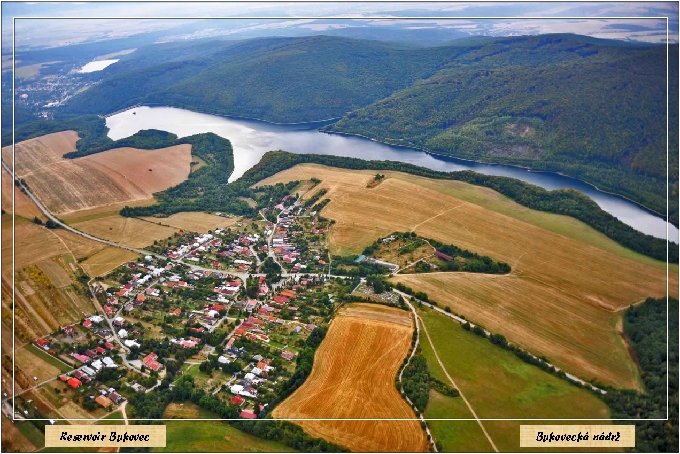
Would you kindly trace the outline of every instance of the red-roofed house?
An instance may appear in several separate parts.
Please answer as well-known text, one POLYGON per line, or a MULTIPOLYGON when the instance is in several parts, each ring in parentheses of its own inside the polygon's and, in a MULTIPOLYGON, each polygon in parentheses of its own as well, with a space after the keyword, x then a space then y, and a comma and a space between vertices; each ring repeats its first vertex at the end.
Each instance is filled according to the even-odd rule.
POLYGON ((181 314, 182 313, 181 308, 178 307, 171 311, 169 311, 169 314, 171 315, 178 316, 178 318, 181 314))
POLYGON ((71 388, 76 389, 81 386, 82 382, 76 378, 74 377, 72 377, 68 379, 67 383, 71 388))
POLYGON ((240 413, 240 417, 246 419, 256 419, 257 417, 253 410, 248 409, 246 410, 242 410, 240 413))
POLYGON ((154 371, 158 371, 163 368, 162 364, 157 361, 158 355, 152 352, 145 356, 142 361, 144 365, 148 367, 154 371))
POLYGON ((275 304, 283 305, 288 303, 289 301, 289 299, 283 296, 277 295, 278 296, 274 296, 273 300, 275 304))
POLYGON ((281 291, 279 294, 280 295, 290 299, 294 299, 297 295, 295 291, 286 289, 286 290, 281 291))
POLYGON ((49 341, 43 338, 39 338, 35 340, 35 344, 39 347, 43 348, 44 347, 49 346, 49 341))
POLYGON ((244 402, 244 400, 241 396, 237 395, 230 399, 230 403, 237 406, 241 406, 244 402))

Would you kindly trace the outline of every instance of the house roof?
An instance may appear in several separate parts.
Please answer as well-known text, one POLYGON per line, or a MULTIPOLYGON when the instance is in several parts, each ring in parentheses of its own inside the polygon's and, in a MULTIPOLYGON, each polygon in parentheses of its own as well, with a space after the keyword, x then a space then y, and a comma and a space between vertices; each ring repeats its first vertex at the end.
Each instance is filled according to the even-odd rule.
POLYGON ((100 395, 95 398, 95 402, 96 402, 101 406, 105 408, 106 408, 110 407, 113 403, 109 398, 103 395, 100 395))
POLYGON ((246 419, 256 419, 257 417, 257 415, 252 411, 254 410, 242 410, 240 414, 240 417, 246 419))

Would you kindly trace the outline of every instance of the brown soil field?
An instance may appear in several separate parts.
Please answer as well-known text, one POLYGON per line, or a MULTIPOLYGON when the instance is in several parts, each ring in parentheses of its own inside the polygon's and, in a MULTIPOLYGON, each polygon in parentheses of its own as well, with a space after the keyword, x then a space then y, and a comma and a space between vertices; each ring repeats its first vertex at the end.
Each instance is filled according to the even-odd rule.
MULTIPOLYGON (((615 327, 623 309, 649 296, 665 295, 665 264, 632 252, 573 218, 528 209, 489 189, 455 181, 441 181, 387 171, 385 181, 375 188, 365 188, 374 172, 336 169, 317 165, 301 165, 282 172, 259 183, 266 184, 306 179, 311 174, 322 180, 318 188, 327 188, 330 201, 322 214, 336 222, 331 234, 331 247, 334 253, 346 254, 357 253, 374 240, 395 231, 414 231, 420 235, 459 246, 510 264, 513 272, 506 276, 459 273, 446 273, 395 277, 415 289, 428 292, 431 298, 533 352, 547 357, 559 366, 586 379, 594 378, 606 383, 626 387, 639 387, 638 371, 615 327)), ((671 293, 677 296, 678 266, 671 265, 671 293)))
POLYGON ((232 217, 228 218, 203 212, 180 212, 167 217, 144 217, 143 219, 149 222, 184 230, 197 232, 201 233, 216 229, 229 227, 237 223, 241 219, 237 217, 232 217))
POLYGON ((171 236, 179 229, 163 226, 135 218, 129 218, 116 215, 72 224, 75 228, 101 238, 110 240, 134 247, 144 247, 152 244, 154 240, 160 240, 171 236))
MULTIPOLYGON (((274 410, 273 416, 279 418, 415 418, 413 411, 400 395, 395 385, 395 378, 403 360, 409 352, 413 328, 409 312, 382 306, 367 304, 357 304, 342 308, 331 324, 329 331, 316 353, 312 372, 304 384, 274 410)), ((308 433, 342 445, 353 451, 378 452, 419 452, 428 450, 426 436, 418 421, 306 421, 295 421, 308 433)))
MULTIPOLYGON (((58 214, 123 202, 149 199, 155 193, 176 185, 185 180, 189 176, 191 157, 191 145, 181 145, 155 150, 141 150, 130 148, 115 149, 76 159, 64 159, 63 154, 74 150, 78 137, 75 131, 62 131, 21 142, 15 146, 16 162, 15 174, 26 180, 30 188, 51 211, 58 214)), ((11 146, 2 149, 3 160, 11 163, 11 146)))

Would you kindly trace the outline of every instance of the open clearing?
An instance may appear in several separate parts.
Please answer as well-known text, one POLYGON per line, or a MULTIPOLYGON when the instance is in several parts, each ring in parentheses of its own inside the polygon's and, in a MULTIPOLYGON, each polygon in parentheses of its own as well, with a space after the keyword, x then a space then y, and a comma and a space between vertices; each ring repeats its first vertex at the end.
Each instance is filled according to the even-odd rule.
MULTIPOLYGON (((535 353, 546 356, 559 366, 586 379, 593 378, 606 383, 631 388, 640 386, 638 372, 616 328, 620 310, 649 296, 665 295, 665 264, 627 250, 581 222, 569 217, 530 210, 489 189, 457 181, 435 180, 394 172, 387 172, 383 183, 373 188, 365 187, 376 172, 338 169, 317 165, 299 165, 264 180, 260 184, 304 180, 311 174, 322 180, 318 188, 327 188, 331 202, 324 208, 323 215, 336 221, 331 234, 331 247, 334 253, 357 253, 376 239, 395 231, 414 231, 424 237, 431 238, 509 263, 513 272, 505 276, 462 273, 421 274, 394 278, 418 290, 424 290, 436 301, 535 353)), ((677 264, 671 267, 670 291, 677 295, 677 264)))
MULTIPOLYGON (((178 421, 164 421, 167 428, 167 445, 163 448, 152 448, 153 452, 293 452, 291 448, 276 442, 264 440, 241 431, 223 421, 202 421, 198 423, 190 421, 178 421)), ((165 418, 215 418, 215 415, 204 410, 192 403, 171 403, 167 408, 163 416, 165 418)))
MULTIPOLYGON (((355 304, 342 308, 332 322, 326 336, 316 353, 312 372, 303 385, 273 411, 273 416, 281 418, 415 418, 413 411, 400 395, 395 385, 395 377, 403 360, 409 352, 413 328, 409 312, 387 307, 369 304, 355 304)), ((427 450, 427 441, 419 421, 296 421, 310 435, 323 438, 346 447, 353 451, 408 452, 419 452, 427 450)))
MULTIPOLYGON (((189 176, 191 157, 191 147, 187 144, 155 150, 141 150, 130 148, 119 148, 75 159, 64 159, 63 155, 74 150, 78 137, 75 131, 63 131, 20 142, 15 146, 16 163, 15 174, 26 180, 32 191, 53 213, 60 214, 101 206, 150 199, 155 193, 176 185, 185 180, 189 176)), ((8 163, 12 163, 11 146, 2 149, 3 160, 8 163)))
POLYGON ((189 231, 200 232, 200 233, 219 228, 225 228, 233 225, 241 219, 237 217, 228 217, 219 216, 203 212, 180 212, 167 217, 143 217, 144 220, 159 224, 189 231))
MULTIPOLYGON (((522 361, 513 354, 496 346, 489 341, 463 329, 460 324, 432 310, 419 310, 419 314, 445 367, 480 418, 609 418, 607 405, 592 393, 522 361)), ((474 422, 431 423, 435 438, 442 443, 446 451, 477 451, 490 449, 479 429, 474 422)), ((499 450, 512 452, 520 450, 518 432, 521 421, 483 421, 484 426, 499 450)), ((426 418, 471 418, 470 414, 460 398, 451 398, 435 394, 426 410, 426 418)), ((427 360, 430 372, 437 379, 450 383, 435 358, 427 337, 423 334, 421 338, 422 351, 427 360)), ((605 424, 605 420, 592 424, 605 424)), ((557 421, 550 424, 569 423, 557 421)))

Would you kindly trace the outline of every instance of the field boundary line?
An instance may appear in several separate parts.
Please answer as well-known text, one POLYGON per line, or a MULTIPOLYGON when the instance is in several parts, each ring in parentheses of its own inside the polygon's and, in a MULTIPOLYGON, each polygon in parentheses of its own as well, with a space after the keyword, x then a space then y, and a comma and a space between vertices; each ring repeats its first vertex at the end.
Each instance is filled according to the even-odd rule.
POLYGON ((445 367, 438 354, 424 322, 418 317, 422 324, 423 329, 437 361, 440 367, 454 388, 459 392, 460 396, 466 405, 480 427, 495 452, 500 452, 486 430, 482 422, 461 390, 457 385, 445 367))

